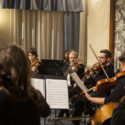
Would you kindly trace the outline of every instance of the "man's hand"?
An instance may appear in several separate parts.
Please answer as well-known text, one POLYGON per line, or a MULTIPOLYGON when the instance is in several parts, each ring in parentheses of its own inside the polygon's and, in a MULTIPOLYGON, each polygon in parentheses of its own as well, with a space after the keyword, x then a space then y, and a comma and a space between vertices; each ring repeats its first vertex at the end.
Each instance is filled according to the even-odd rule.
POLYGON ((74 82, 73 88, 76 88, 77 86, 76 82, 75 84, 74 82))

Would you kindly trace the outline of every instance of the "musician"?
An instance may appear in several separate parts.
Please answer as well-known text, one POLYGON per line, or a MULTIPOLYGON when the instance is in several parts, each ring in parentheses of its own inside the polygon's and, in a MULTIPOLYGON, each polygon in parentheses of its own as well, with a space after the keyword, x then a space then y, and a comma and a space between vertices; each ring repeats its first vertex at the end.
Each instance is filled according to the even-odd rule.
MULTIPOLYGON (((82 91, 77 85, 73 79, 71 77, 71 88, 69 88, 69 98, 73 100, 72 101, 74 107, 74 111, 72 115, 74 117, 79 117, 82 115, 80 114, 79 113, 79 109, 80 111, 83 105, 82 104, 82 103, 81 99, 76 99, 78 100, 74 99, 74 97, 75 95, 82 91)), ((74 51, 70 51, 69 56, 69 60, 71 68, 71 70, 76 72, 80 79, 82 79, 84 75, 84 66, 82 62, 78 60, 78 56, 76 52, 74 51)), ((73 121, 73 124, 75 125, 79 125, 79 121, 73 121)))
MULTIPOLYGON (((78 61, 78 56, 76 52, 74 51, 70 51, 69 56, 69 61, 71 69, 71 70, 76 72, 80 79, 82 79, 84 75, 84 66, 82 62, 80 61, 78 61)), ((71 77, 71 82, 72 90, 70 91, 71 93, 70 92, 71 95, 69 96, 72 96, 79 93, 80 90, 81 92, 81 90, 77 85, 73 79, 71 77)))
MULTIPOLYGON (((101 98, 97 97, 94 97, 90 96, 86 91, 86 98, 91 101, 98 104, 105 104, 111 102, 119 102, 121 98, 125 95, 125 76, 118 81, 116 86, 111 94, 107 97, 99 97, 101 98)), ((125 72, 125 52, 124 53, 123 52, 119 58, 120 68, 121 73, 122 72, 125 72)))
POLYGON ((70 50, 65 50, 64 55, 64 63, 69 63, 69 54, 70 50))
POLYGON ((35 48, 30 48, 29 52, 28 53, 28 59, 31 66, 31 69, 32 73, 39 73, 38 68, 40 65, 40 63, 37 57, 37 53, 35 48))
MULTIPOLYGON (((99 60, 107 74, 110 79, 112 76, 114 76, 114 70, 113 66, 111 62, 111 52, 109 50, 105 49, 101 50, 100 51, 99 60)), ((97 68, 98 69, 94 71, 90 71, 93 73, 89 73, 91 74, 85 76, 84 78, 84 82, 87 87, 90 88, 94 86, 95 86, 96 82, 102 79, 106 78, 106 76, 102 68, 100 68, 102 67, 97 65, 97 67, 101 67, 99 68, 97 68)), ((96 66, 95 64, 95 69, 96 67, 96 66)))
MULTIPOLYGON (((82 78, 84 75, 84 66, 82 62, 78 60, 78 55, 76 51, 72 50, 71 50, 69 54, 69 63, 66 63, 67 66, 68 64, 71 70, 76 72, 79 77, 82 78)), ((73 79, 72 79, 70 75, 71 85, 70 87, 69 85, 69 97, 70 99, 74 97, 74 95, 79 93, 81 90, 77 85, 73 79)), ((59 114, 59 117, 62 117, 64 115, 64 111, 66 112, 66 116, 68 117, 69 116, 69 112, 65 110, 62 110, 61 111, 59 114)), ((76 115, 77 117, 77 113, 74 112, 73 115, 74 117, 76 115)), ((73 104, 76 103, 75 101, 73 104)))

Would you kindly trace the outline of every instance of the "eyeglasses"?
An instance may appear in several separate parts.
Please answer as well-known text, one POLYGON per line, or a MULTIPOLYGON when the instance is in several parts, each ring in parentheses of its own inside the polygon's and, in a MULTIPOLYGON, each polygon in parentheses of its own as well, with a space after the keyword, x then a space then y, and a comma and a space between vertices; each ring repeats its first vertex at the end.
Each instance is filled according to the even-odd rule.
POLYGON ((107 57, 103 57, 99 56, 99 58, 105 58, 107 57))

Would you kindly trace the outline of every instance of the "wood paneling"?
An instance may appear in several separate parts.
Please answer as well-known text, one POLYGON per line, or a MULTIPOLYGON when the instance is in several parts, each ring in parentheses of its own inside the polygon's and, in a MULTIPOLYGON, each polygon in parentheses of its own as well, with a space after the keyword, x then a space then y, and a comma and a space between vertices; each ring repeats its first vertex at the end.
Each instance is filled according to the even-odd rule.
POLYGON ((109 48, 112 53, 112 57, 114 57, 114 49, 115 45, 114 45, 115 31, 115 6, 116 0, 110 0, 110 26, 109 31, 110 29, 109 34, 109 48))

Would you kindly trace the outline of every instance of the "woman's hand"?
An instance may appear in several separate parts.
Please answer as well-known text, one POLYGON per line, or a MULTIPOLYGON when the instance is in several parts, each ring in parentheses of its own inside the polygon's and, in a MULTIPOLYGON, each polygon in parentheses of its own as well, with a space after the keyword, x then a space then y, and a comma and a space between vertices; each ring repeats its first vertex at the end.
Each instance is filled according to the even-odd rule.
POLYGON ((92 97, 86 92, 88 91, 83 91, 85 92, 85 96, 88 100, 92 97))

